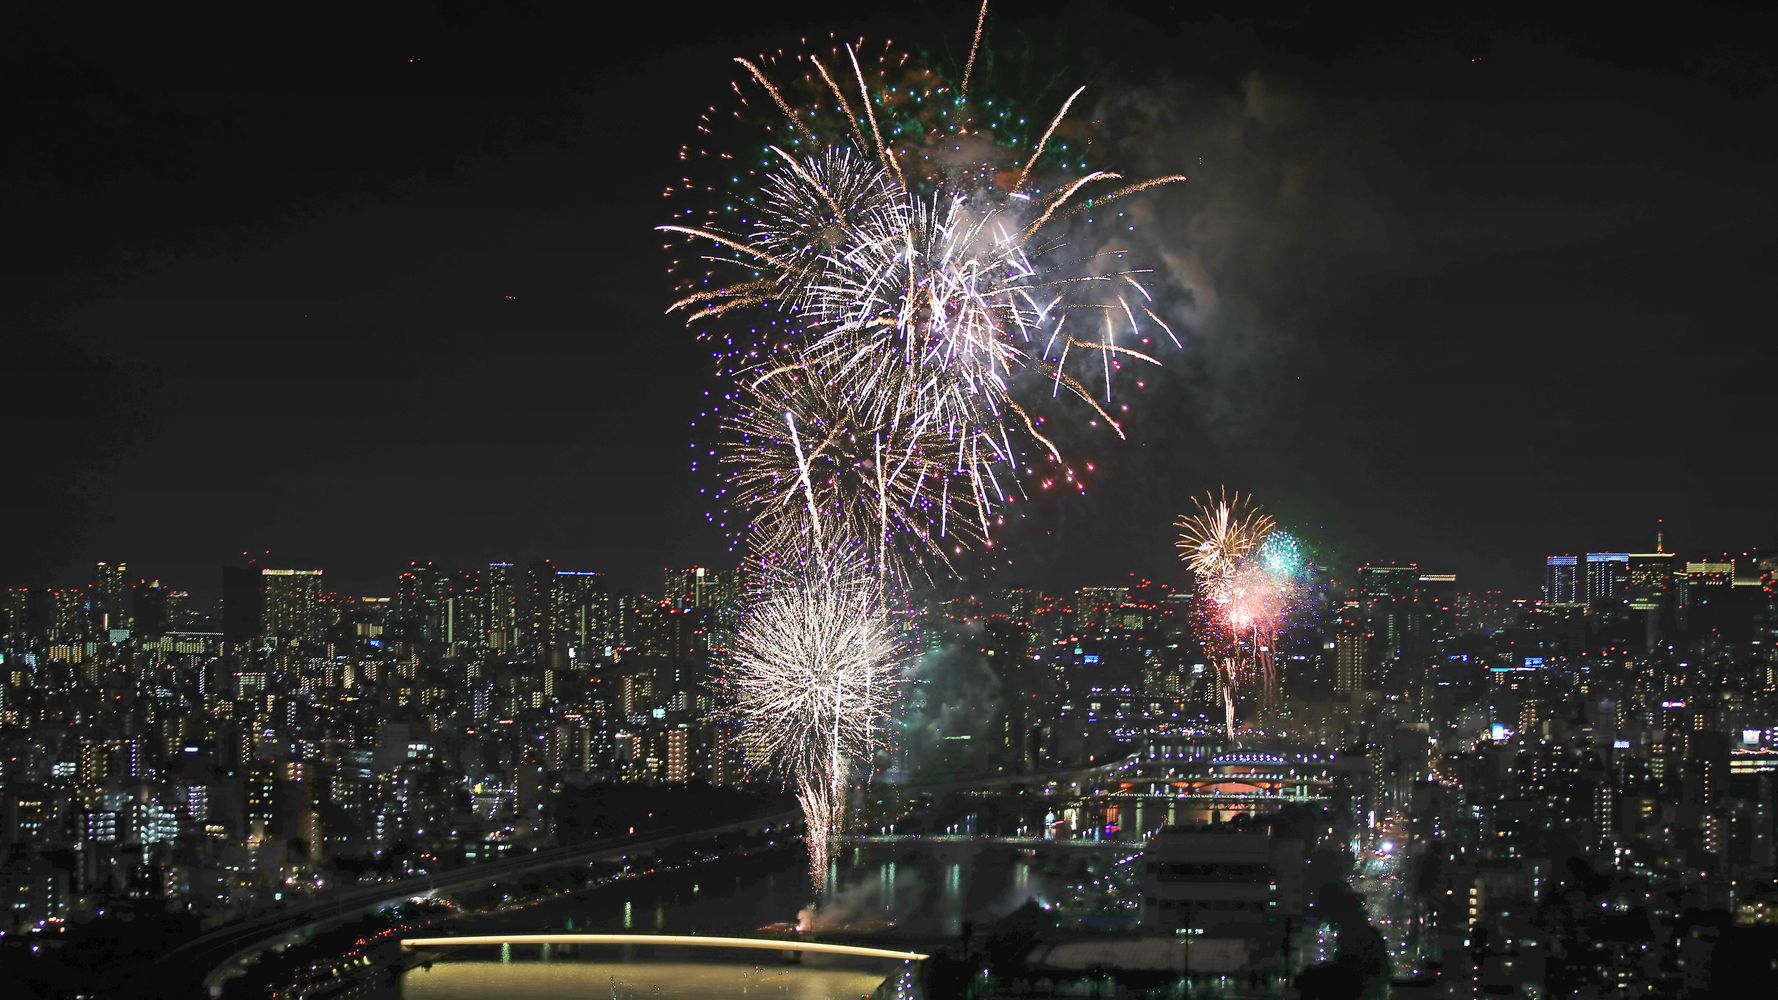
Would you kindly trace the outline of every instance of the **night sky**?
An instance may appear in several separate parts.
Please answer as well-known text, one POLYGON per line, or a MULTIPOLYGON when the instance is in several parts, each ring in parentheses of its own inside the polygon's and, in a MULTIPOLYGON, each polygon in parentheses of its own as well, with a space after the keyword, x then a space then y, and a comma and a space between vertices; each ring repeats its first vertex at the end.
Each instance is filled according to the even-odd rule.
MULTIPOLYGON (((0 584, 75 583, 102 557, 213 596, 220 566, 245 549, 271 551, 273 564, 325 567, 339 589, 384 594, 410 558, 457 565, 547 557, 653 590, 661 565, 728 561, 690 471, 691 420, 711 384, 706 352, 668 316, 660 195, 698 113, 736 77, 729 59, 835 30, 891 38, 941 61, 962 61, 974 7, 938 4, 730 11, 697 21, 684 4, 625 5, 623 23, 580 5, 541 15, 510 6, 392 4, 328 15, 302 4, 236 21, 159 6, 105 10, 41 4, 0 28, 4 102, 4 480, 0 487, 0 584)), ((1189 495, 1223 483, 1254 491, 1334 563, 1404 560, 1530 594, 1546 552, 1648 548, 1659 516, 1673 548, 1697 556, 1777 539, 1772 268, 1778 257, 1778 76, 1767 49, 1778 15, 1689 5, 1645 21, 1624 11, 1554 23, 1484 5, 1440 22, 1348 19, 1345 5, 1206 5, 1005 3, 992 13, 986 45, 1089 88, 1081 106, 1109 127, 1107 156, 1134 173, 1184 170, 1191 183, 1143 201, 1142 246, 1163 262, 1185 345, 1139 397, 1127 444, 1096 436, 1070 442, 1099 465, 1088 495, 1023 504, 993 579, 1064 587, 1145 573, 1178 580, 1170 523, 1189 495)))

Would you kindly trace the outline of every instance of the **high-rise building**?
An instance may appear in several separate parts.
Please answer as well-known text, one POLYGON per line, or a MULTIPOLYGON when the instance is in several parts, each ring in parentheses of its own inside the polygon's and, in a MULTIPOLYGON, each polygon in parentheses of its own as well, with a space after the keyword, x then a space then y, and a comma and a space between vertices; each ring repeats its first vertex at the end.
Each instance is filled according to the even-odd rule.
POLYGON ((483 648, 486 641, 486 615, 480 578, 476 571, 471 570, 455 573, 447 586, 446 604, 443 622, 443 641, 448 645, 477 649, 483 648))
POLYGON ((1360 568, 1357 589, 1362 611, 1369 620, 1375 641, 1372 651, 1388 662, 1398 658, 1408 649, 1417 620, 1416 596, 1420 574, 1416 564, 1397 566, 1367 565, 1360 568))
POLYGON ((1335 694, 1341 697, 1361 696, 1367 688, 1369 634, 1359 614, 1357 602, 1348 602, 1346 612, 1342 615, 1335 634, 1336 656, 1335 694))
POLYGON ((323 570, 277 569, 267 568, 260 571, 263 598, 262 635, 290 642, 318 642, 323 638, 327 625, 323 605, 323 570))
POLYGON ((689 730, 682 726, 666 731, 664 740, 665 780, 674 783, 684 783, 690 779, 689 730))
POLYGON ((0 619, 3 619, 4 633, 8 638, 10 647, 16 649, 27 647, 38 631, 36 617, 33 611, 33 593, 26 587, 8 587, 0 598, 0 619))
POLYGON ((86 593, 80 588, 52 588, 48 590, 51 607, 51 640, 58 643, 75 643, 87 638, 90 624, 89 603, 86 593))
POLYGON ((398 577, 393 626, 396 637, 409 642, 445 642, 446 594, 445 577, 431 561, 423 563, 414 562, 398 577))
POLYGON ((612 610, 611 627, 615 640, 614 644, 620 647, 630 647, 636 645, 639 640, 638 614, 641 603, 636 595, 627 588, 622 588, 612 595, 611 606, 612 610))
POLYGON ((1667 606, 1673 587, 1675 570, 1673 553, 1658 550, 1653 553, 1632 553, 1627 556, 1628 585, 1627 596, 1631 608, 1640 611, 1659 611, 1667 606))
POLYGON ((1621 607, 1628 595, 1630 580, 1630 556, 1626 553, 1587 553, 1586 560, 1585 603, 1590 613, 1597 613, 1621 607))
POLYGON ((1628 553, 1626 567, 1627 580, 1624 589, 1624 598, 1630 610, 1643 616, 1646 646, 1652 650, 1668 623, 1669 615, 1674 606, 1675 574, 1674 555, 1664 550, 1664 536, 1658 531, 1654 553, 1628 553))
POLYGON ((1574 604, 1580 602, 1579 559, 1572 555, 1553 555, 1546 558, 1546 573, 1544 591, 1544 602, 1551 604, 1574 604))
POLYGON ((554 564, 549 559, 531 562, 525 567, 522 587, 516 597, 519 647, 528 654, 537 654, 558 641, 551 628, 551 613, 554 602, 553 593, 558 580, 554 564))
POLYGON ((1448 573, 1428 573, 1418 576, 1416 591, 1416 631, 1423 645, 1434 653, 1456 638, 1458 631, 1458 606, 1457 575, 1448 573))
POLYGON ((101 561, 96 564, 90 591, 90 611, 94 636, 104 641, 111 629, 128 630, 131 626, 130 588, 127 580, 127 566, 121 562, 113 564, 101 561))
POLYGON ((482 580, 483 606, 485 617, 483 629, 488 647, 497 652, 509 652, 515 647, 517 615, 512 563, 489 563, 482 580))
POLYGON ((1728 599, 1736 584, 1736 563, 1732 561, 1688 561, 1676 579, 1676 607, 1681 628, 1720 627, 1725 624, 1724 613, 1728 611, 1728 599))

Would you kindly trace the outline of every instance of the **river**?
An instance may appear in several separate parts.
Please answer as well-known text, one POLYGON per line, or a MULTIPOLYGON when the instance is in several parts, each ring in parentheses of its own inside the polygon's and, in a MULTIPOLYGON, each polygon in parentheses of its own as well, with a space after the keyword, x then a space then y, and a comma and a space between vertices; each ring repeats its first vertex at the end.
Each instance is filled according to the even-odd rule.
MULTIPOLYGON (((855 844, 842 849, 829 871, 829 889, 814 908, 801 844, 792 844, 575 892, 520 911, 466 919, 437 933, 619 932, 754 936, 769 924, 803 923, 814 936, 865 939, 884 947, 931 948, 985 932, 993 922, 1029 900, 1051 900, 1088 869, 1108 861, 1103 854, 1061 848, 1035 856, 1009 846, 967 842, 855 844)), ((889 962, 810 957, 800 966, 666 949, 574 949, 503 946, 443 953, 429 966, 408 970, 383 1000, 521 1000, 563 997, 783 997, 798 1000, 835 1000, 868 994, 896 966, 889 962)))

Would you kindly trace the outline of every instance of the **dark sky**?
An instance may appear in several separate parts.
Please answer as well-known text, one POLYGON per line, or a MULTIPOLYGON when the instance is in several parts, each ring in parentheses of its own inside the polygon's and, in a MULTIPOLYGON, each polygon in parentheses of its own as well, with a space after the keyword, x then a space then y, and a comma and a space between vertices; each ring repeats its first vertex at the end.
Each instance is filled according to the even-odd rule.
MULTIPOLYGON (((296 4, 237 16, 43 4, 4 15, 4 290, 4 479, 0 484, 0 583, 74 582, 102 557, 210 595, 220 565, 244 549, 271 550, 275 563, 324 566, 342 589, 383 593, 409 558, 460 564, 545 557, 652 589, 661 565, 725 559, 688 467, 690 420, 709 384, 705 352, 666 316, 659 193, 698 112, 734 78, 729 58, 835 30, 889 37, 941 60, 961 58, 974 13, 964 5, 900 4, 861 14, 788 6, 694 18, 685 4, 629 5, 621 23, 580 4, 541 14, 513 5, 381 4, 332 15, 296 4)), ((991 15, 988 43, 1085 85, 1109 151, 1133 172, 1184 169, 1192 182, 1143 202, 1142 243, 1164 265, 1186 346, 1142 395, 1128 442, 1079 440, 1100 467, 1088 496, 1026 505, 995 578, 1067 586, 1140 572, 1176 577, 1169 523, 1189 495, 1223 483, 1255 491, 1334 561, 1415 560, 1478 585, 1532 590, 1545 552, 1646 547, 1657 516, 1687 554, 1770 543, 1776 538, 1771 270, 1778 257, 1778 78, 1767 50, 1775 15, 1692 5, 1658 21, 1439 8, 1444 21, 1350 13, 1350 5, 1086 4, 1004 4, 991 15)))

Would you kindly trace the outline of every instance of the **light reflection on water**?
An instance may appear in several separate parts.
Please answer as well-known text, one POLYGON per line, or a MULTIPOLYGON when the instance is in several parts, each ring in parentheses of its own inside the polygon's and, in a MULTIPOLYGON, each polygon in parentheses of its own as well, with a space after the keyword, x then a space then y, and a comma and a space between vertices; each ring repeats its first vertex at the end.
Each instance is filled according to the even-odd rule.
POLYGON ((867 996, 883 981, 888 972, 812 965, 765 965, 727 962, 651 961, 639 963, 596 961, 519 961, 511 963, 449 960, 434 962, 429 969, 414 968, 401 977, 401 1000, 564 1000, 568 998, 596 998, 600 1000, 673 1000, 678 997, 705 1000, 847 1000, 867 996))
MULTIPOLYGON (((685 997, 845 1000, 871 993, 891 970, 878 962, 843 968, 809 957, 802 966, 753 965, 716 955, 707 962, 677 960, 656 962, 646 953, 620 953, 637 964, 611 961, 618 953, 555 948, 546 956, 535 947, 507 947, 437 958, 430 970, 416 969, 369 994, 377 1000, 517 1000, 530 999, 620 1000, 685 997), (761 970, 743 980, 735 970, 761 970)), ((1004 845, 911 844, 856 845, 838 858, 828 891, 814 907, 812 931, 817 935, 854 935, 884 946, 924 947, 935 937, 956 938, 967 922, 983 928, 1031 898, 1054 898, 1058 888, 1077 877, 1085 856, 1066 850, 1031 859, 1004 845)), ((795 845, 570 893, 533 908, 459 920, 437 929, 440 934, 645 931, 754 936, 768 923, 794 920, 811 901, 802 849, 795 845)))

